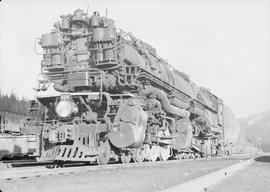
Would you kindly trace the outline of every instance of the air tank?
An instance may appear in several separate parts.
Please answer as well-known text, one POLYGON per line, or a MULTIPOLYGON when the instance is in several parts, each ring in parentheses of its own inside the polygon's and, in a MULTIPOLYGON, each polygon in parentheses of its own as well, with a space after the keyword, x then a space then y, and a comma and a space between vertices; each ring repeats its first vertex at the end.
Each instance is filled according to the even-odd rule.
POLYGON ((94 28, 93 31, 92 41, 95 42, 106 42, 111 41, 113 37, 114 37, 116 33, 115 28, 108 28, 96 27, 98 28, 94 28))
POLYGON ((41 37, 41 46, 44 48, 48 47, 52 47, 59 46, 62 42, 62 37, 60 33, 45 33, 47 34, 43 34, 41 37))
POLYGON ((103 53, 104 55, 104 60, 114 60, 114 53, 112 48, 108 49, 104 49, 103 53))
POLYGON ((105 41, 105 32, 104 28, 98 27, 99 28, 94 28, 93 31, 92 41, 95 42, 100 42, 105 41))
POLYGON ((59 48, 55 47, 57 48, 51 48, 51 59, 52 65, 60 65, 62 63, 61 60, 61 56, 59 48))
POLYGON ((60 65, 61 63, 61 55, 59 54, 52 54, 52 58, 51 62, 52 60, 52 65, 60 65))
POLYGON ((50 54, 47 53, 43 55, 44 61, 44 65, 46 66, 50 66, 52 63, 51 54, 49 53, 50 54))
POLYGON ((94 60, 99 61, 103 61, 103 49, 97 49, 96 52, 96 59, 94 60))

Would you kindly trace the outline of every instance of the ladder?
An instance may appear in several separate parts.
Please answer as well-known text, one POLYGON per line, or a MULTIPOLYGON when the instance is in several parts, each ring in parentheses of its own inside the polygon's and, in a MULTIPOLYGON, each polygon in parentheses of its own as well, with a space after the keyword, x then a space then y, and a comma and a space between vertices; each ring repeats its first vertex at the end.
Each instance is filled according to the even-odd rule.
POLYGON ((27 111, 26 118, 26 123, 28 124, 32 124, 33 126, 36 122, 39 114, 39 106, 37 100, 30 100, 29 103, 29 107, 27 111))

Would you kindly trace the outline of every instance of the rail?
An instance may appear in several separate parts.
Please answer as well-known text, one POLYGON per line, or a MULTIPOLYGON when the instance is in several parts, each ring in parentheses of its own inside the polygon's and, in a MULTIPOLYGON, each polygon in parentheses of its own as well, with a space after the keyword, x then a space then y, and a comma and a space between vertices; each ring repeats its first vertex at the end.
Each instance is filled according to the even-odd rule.
MULTIPOLYGON (((21 179, 19 178, 36 177, 50 175, 67 174, 72 173, 76 173, 92 171, 98 171, 114 169, 120 169, 138 167, 144 167, 160 165, 169 164, 176 164, 180 162, 193 161, 195 161, 192 159, 186 159, 182 160, 172 160, 164 162, 165 161, 147 162, 138 163, 118 164, 98 165, 94 164, 90 167, 88 163, 83 166, 77 166, 57 168, 51 169, 44 167, 34 167, 14 168, 2 169, 0 172, 0 180, 21 179)), ((244 160, 254 158, 254 156, 248 155, 244 155, 242 156, 220 157, 215 157, 204 159, 206 158, 201 158, 194 160, 197 161, 210 161, 215 160, 219 161, 226 160, 238 160, 236 159, 244 160)), ((73 165, 77 165, 75 164, 73 163, 73 165)))

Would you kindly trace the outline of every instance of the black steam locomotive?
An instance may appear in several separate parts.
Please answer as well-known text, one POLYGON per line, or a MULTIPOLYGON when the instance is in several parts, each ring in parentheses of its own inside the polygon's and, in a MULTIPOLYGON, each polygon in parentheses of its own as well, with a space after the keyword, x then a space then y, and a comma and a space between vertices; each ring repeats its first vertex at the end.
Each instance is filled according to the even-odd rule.
POLYGON ((160 57, 152 46, 136 38, 132 34, 117 30, 113 20, 96 12, 90 17, 81 10, 77 10, 72 14, 61 16, 61 22, 56 22, 51 33, 43 34, 40 39, 40 44, 43 49, 43 59, 41 63, 41 74, 38 80, 39 84, 36 99, 42 105, 41 118, 39 122, 41 141, 41 153, 40 160, 73 161, 82 161, 97 162, 101 164, 107 164, 110 159, 119 160, 126 164, 132 160, 139 163, 145 160, 154 161, 158 159, 165 161, 170 158, 192 158, 196 156, 221 155, 224 129, 223 114, 224 108, 222 100, 205 88, 197 86, 186 74, 177 70, 160 57))

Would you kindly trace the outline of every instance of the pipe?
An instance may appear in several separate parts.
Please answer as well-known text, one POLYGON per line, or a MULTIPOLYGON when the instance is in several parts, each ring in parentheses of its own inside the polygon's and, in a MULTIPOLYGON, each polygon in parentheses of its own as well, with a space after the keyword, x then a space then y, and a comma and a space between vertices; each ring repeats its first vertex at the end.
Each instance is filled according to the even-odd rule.
POLYGON ((189 117, 190 113, 186 110, 175 107, 171 105, 164 91, 151 87, 153 88, 150 88, 144 89, 139 92, 140 95, 148 96, 151 95, 155 95, 157 99, 161 102, 162 106, 162 107, 166 113, 170 114, 175 117, 185 118, 189 117))
POLYGON ((167 121, 168 119, 169 125, 169 129, 171 133, 175 133, 176 131, 176 123, 174 118, 166 117, 167 121))
POLYGON ((34 50, 37 55, 43 55, 43 53, 39 53, 37 50, 37 40, 39 40, 39 45, 41 41, 41 38, 35 38, 34 50))
POLYGON ((57 82, 55 82, 53 86, 54 89, 59 92, 68 92, 69 90, 67 86, 68 85, 64 85, 63 82, 59 81, 57 82))

